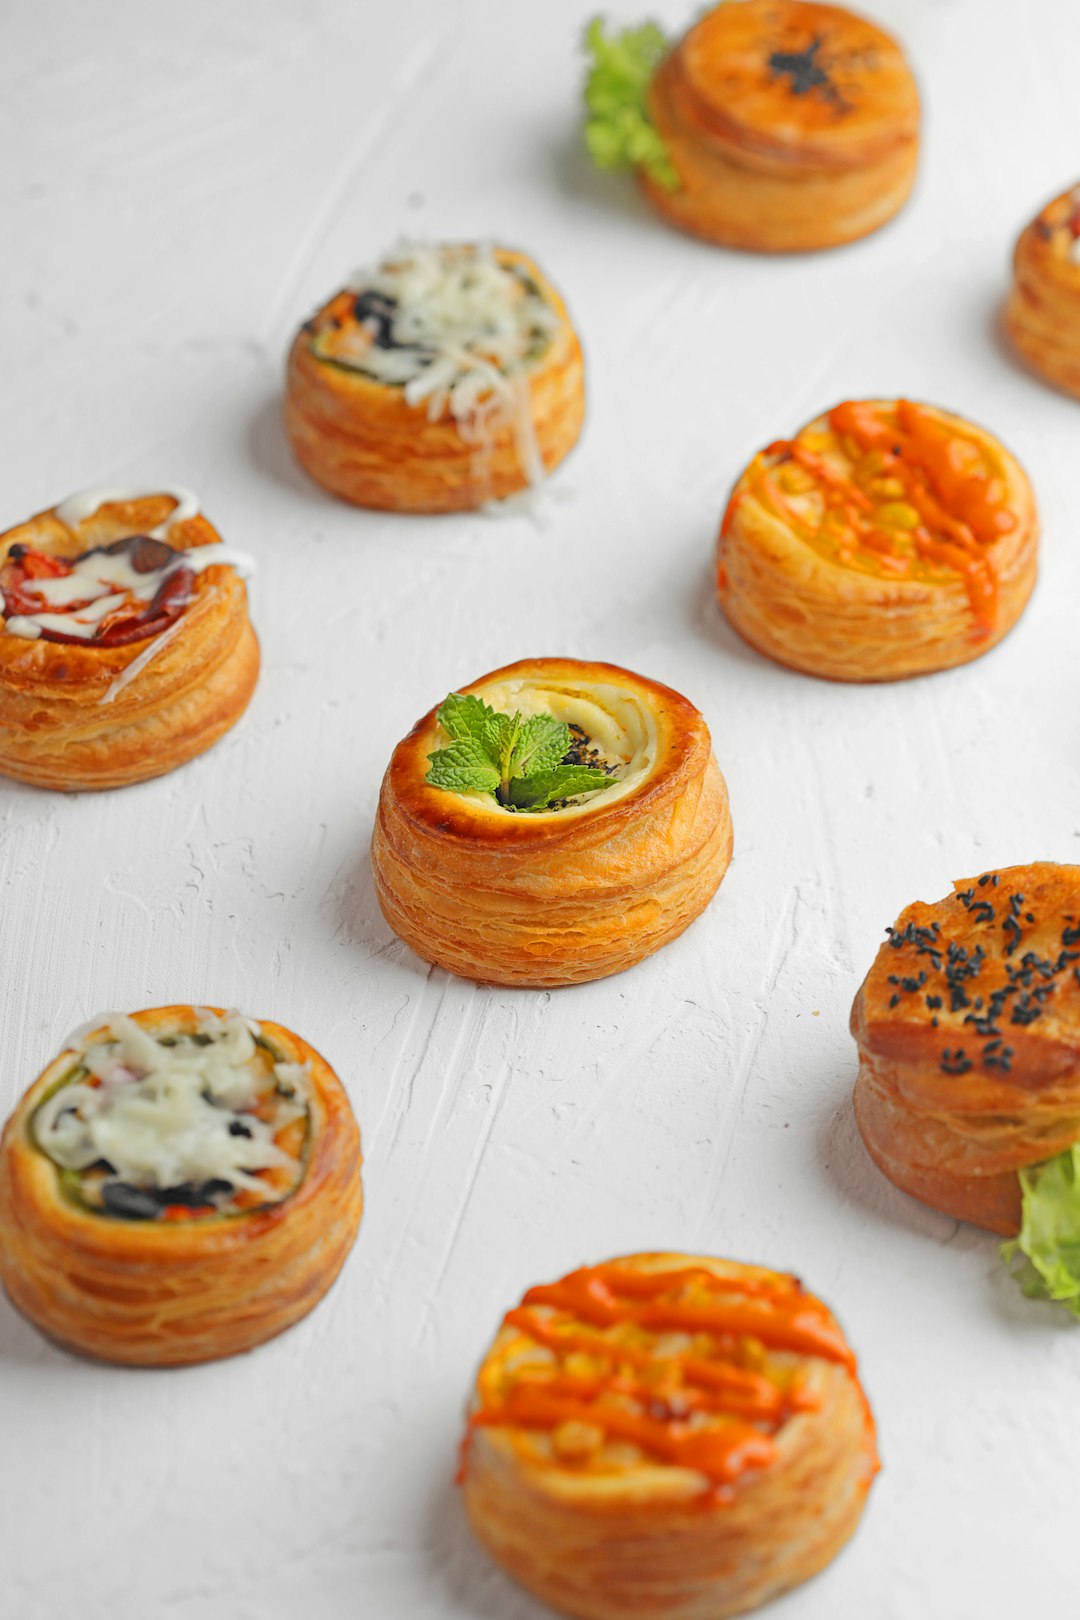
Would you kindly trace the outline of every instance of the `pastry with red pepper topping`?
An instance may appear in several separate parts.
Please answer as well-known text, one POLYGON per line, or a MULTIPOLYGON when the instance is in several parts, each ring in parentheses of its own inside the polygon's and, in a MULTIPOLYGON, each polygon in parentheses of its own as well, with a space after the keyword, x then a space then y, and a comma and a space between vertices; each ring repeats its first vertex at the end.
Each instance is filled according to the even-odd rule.
POLYGON ((104 489, 82 492, 0 536, 0 773, 43 787, 64 789, 113 788, 165 773, 207 749, 235 724, 252 696, 259 669, 258 645, 248 617, 245 580, 255 565, 249 556, 223 544, 190 492, 104 489))
POLYGON ((717 587, 722 610, 739 634, 760 652, 797 670, 837 680, 885 681, 946 669, 975 659, 998 643, 1019 619, 1035 583, 1039 526, 1034 494, 1021 465, 991 433, 967 420, 938 408, 902 399, 845 401, 801 429, 794 438, 773 443, 755 457, 734 486, 722 524, 717 554, 717 587))
POLYGON ((108 1018, 68 1045, 24 1095, 0 1139, 0 1280, 15 1305, 44 1332, 64 1346, 102 1359, 136 1364, 175 1365, 207 1360, 249 1349, 305 1316, 331 1286, 353 1242, 361 1214, 359 1135, 346 1095, 333 1071, 306 1042, 283 1027, 208 1008, 175 1006, 108 1018))
POLYGON ((579 1269, 555 1283, 531 1288, 507 1317, 478 1374, 463 1447, 460 1479, 472 1528, 497 1564, 554 1609, 585 1620, 725 1620, 777 1596, 822 1570, 854 1533, 878 1466, 873 1418, 859 1382, 854 1355, 832 1313, 793 1277, 736 1262, 673 1253, 638 1254, 579 1269))
POLYGON ((1064 391, 1080 399, 1080 186, 1075 186, 1050 202, 1022 232, 1016 244, 1013 264, 1014 280, 1004 313, 1004 331, 1027 366, 1064 391))

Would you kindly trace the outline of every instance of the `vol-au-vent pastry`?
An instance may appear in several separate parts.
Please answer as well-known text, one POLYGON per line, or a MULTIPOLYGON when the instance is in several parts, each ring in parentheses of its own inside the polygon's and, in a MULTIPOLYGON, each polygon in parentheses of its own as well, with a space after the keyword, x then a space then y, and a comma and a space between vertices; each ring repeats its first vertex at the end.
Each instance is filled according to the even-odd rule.
POLYGON ((717 580, 720 603, 732 626, 757 650, 793 669, 838 680, 879 682, 941 670, 970 661, 995 646, 1018 620, 1035 583, 1039 525, 1033 490, 1020 464, 991 433, 952 412, 902 399, 843 402, 799 431, 794 438, 774 442, 756 456, 734 486, 718 541, 717 580))
POLYGON ((905 203, 915 179, 919 145, 919 97, 901 46, 879 26, 841 7, 797 0, 730 0, 702 15, 680 41, 669 41, 653 23, 608 39, 597 22, 586 37, 594 62, 586 88, 586 142, 600 167, 634 167, 649 202, 670 222, 709 241, 750 250, 782 252, 824 249, 863 237, 891 219, 905 203))
POLYGON ((733 842, 727 795, 704 719, 686 698, 654 681, 604 663, 551 658, 523 660, 476 680, 424 716, 395 750, 383 781, 372 842, 372 858, 378 901, 391 928, 424 959, 473 980, 501 985, 547 987, 590 981, 626 969, 679 935, 705 908, 727 870, 733 842))
POLYGON ((459 1475, 472 1528, 495 1561, 520 1583, 560 1612, 588 1620, 723 1620, 756 1607, 823 1570, 854 1532, 878 1466, 873 1418, 858 1379, 854 1355, 831 1311, 792 1276, 710 1257, 664 1253, 633 1255, 575 1271, 555 1284, 532 1287, 506 1319, 477 1374, 459 1475))
POLYGON ((1022 358, 1047 380, 1076 397, 1080 397, 1080 186, 1076 186, 1049 203, 1018 237, 1014 257, 1014 281, 1004 314, 1005 331, 1022 358))
POLYGON ((72 1040, 25 1093, 0 1137, 0 1280, 14 1305, 61 1346, 111 1362, 167 1366, 207 1361, 251 1349, 303 1318, 330 1289, 352 1245, 361 1216, 360 1137, 345 1091, 335 1073, 303 1039, 281 1026, 214 1009, 181 1005, 108 1016, 72 1040))
POLYGON ((891 928, 854 1002, 850 1026, 860 1049, 854 1111, 866 1147, 881 1170, 902 1190, 945 1213, 1017 1240, 1007 1251, 1025 1256, 1020 1278, 1024 1291, 1062 1301, 1080 1316, 1080 866, 1038 863, 988 872, 956 883, 952 894, 937 902, 911 904, 891 928))
POLYGON ((188 490, 151 491, 103 488, 81 492, 0 536, 0 773, 41 787, 76 790, 119 787, 166 773, 205 751, 237 722, 252 696, 259 672, 259 647, 249 620, 245 580, 254 568, 253 558, 223 543, 188 490))
POLYGON ((503 247, 468 244, 404 245, 358 275, 306 322, 295 338, 288 361, 285 421, 295 454, 306 471, 330 492, 359 506, 405 512, 435 513, 470 509, 534 488, 568 454, 579 436, 585 411, 582 350, 561 297, 530 257, 503 247))

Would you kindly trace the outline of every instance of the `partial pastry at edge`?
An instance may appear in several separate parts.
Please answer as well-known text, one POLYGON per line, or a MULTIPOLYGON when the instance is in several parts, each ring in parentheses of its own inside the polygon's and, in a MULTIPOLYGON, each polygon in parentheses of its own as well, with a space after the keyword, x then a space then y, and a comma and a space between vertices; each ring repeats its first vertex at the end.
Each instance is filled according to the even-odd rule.
POLYGON ((789 439, 776 441, 756 456, 734 486, 721 528, 717 553, 717 587, 722 610, 737 631, 758 651, 797 670, 837 680, 887 681, 950 668, 980 656, 1002 640, 1021 615, 1036 581, 1039 524, 1033 490, 1020 464, 989 431, 943 409, 900 399, 843 402, 789 439))
POLYGON ((88 1034, 75 1038, 30 1087, 10 1117, 0 1140, 0 1281, 14 1304, 39 1329, 64 1347, 103 1360, 138 1365, 185 1365, 247 1351, 297 1322, 315 1306, 335 1280, 355 1237, 361 1215, 360 1146, 356 1122, 338 1077, 305 1041, 284 1027, 210 1009, 181 1005, 108 1017, 88 1034))
POLYGON ((127 785, 169 772, 205 751, 237 722, 250 700, 259 674, 259 648, 248 615, 245 579, 255 566, 250 556, 223 544, 189 491, 106 489, 83 491, 0 536, 0 773, 37 786, 65 790, 103 789, 127 785))
POLYGON ((1050 202, 1022 232, 1016 244, 1013 264, 1014 280, 1003 317, 1006 334, 1024 361, 1048 382, 1080 399, 1080 186, 1075 186, 1050 202))
POLYGON ((332 298, 297 333, 288 360, 285 419, 293 450, 304 469, 330 492, 359 506, 405 512, 436 513, 470 509, 537 487, 571 450, 581 432, 585 401, 581 347, 562 299, 534 262, 521 252, 478 244, 442 244, 434 246, 402 245, 332 298))
POLYGON ((377 896, 388 924, 418 955, 465 977, 496 984, 544 987, 584 982, 624 970, 676 937, 705 909, 731 860, 732 832, 726 790, 703 718, 688 700, 658 683, 611 665, 566 659, 536 659, 517 662, 473 682, 422 718, 395 750, 382 785, 371 847, 377 896), (476 749, 468 728, 475 723, 476 735, 501 727, 507 767, 480 763, 478 776, 458 778, 452 768, 461 750, 476 749))
POLYGON ((538 1598, 581 1620, 725 1620, 778 1596, 824 1569, 854 1532, 877 1468, 874 1423, 858 1378, 854 1356, 831 1312, 793 1277, 710 1257, 663 1253, 633 1255, 576 1271, 555 1284, 534 1287, 508 1315, 477 1377, 463 1451, 461 1481, 471 1527, 494 1560, 538 1598))
POLYGON ((587 40, 596 60, 585 94, 590 113, 586 141, 600 167, 634 166, 648 201, 669 222, 711 242, 755 251, 788 252, 824 249, 859 239, 883 225, 902 208, 914 183, 919 147, 919 97, 914 79, 899 43, 879 26, 843 8, 799 0, 746 0, 708 10, 679 41, 667 41, 651 23, 606 42, 600 24, 592 24, 587 40))

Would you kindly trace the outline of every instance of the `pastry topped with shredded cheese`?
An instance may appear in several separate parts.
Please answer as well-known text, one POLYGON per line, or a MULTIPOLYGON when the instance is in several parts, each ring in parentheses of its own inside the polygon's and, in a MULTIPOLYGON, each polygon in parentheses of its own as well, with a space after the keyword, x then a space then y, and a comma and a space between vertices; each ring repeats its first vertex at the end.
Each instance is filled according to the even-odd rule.
POLYGON ((57 1165, 64 1193, 82 1207, 103 1215, 136 1220, 177 1220, 234 1215, 281 1202, 296 1188, 304 1175, 310 1122, 307 1066, 283 1060, 255 1022, 235 1014, 200 1012, 195 1032, 153 1033, 128 1016, 116 1015, 76 1047, 74 1064, 38 1106, 31 1127, 34 1143, 57 1165))

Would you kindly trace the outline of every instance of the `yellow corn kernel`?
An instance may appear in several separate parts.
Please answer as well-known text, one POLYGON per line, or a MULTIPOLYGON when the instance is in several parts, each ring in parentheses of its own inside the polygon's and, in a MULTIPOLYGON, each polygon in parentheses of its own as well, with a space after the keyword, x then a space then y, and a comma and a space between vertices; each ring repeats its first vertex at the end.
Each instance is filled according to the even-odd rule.
POLYGON ((878 520, 888 526, 909 530, 915 529, 919 524, 919 514, 915 508, 903 501, 892 501, 880 508, 877 514, 878 520))
POLYGON ((781 489, 787 494, 798 494, 807 492, 813 485, 813 480, 805 470, 797 465, 789 464, 782 467, 778 476, 781 489))
POLYGON ((596 1425, 577 1420, 568 1420, 556 1426, 552 1435, 552 1446, 556 1455, 563 1460, 582 1460, 588 1458, 602 1446, 604 1439, 604 1431, 596 1425))
POLYGON ((896 499, 904 495, 904 483, 897 477, 881 477, 873 479, 870 486, 871 492, 883 498, 896 499))

